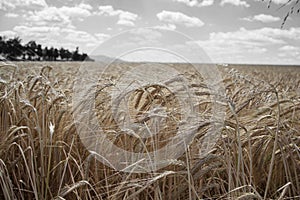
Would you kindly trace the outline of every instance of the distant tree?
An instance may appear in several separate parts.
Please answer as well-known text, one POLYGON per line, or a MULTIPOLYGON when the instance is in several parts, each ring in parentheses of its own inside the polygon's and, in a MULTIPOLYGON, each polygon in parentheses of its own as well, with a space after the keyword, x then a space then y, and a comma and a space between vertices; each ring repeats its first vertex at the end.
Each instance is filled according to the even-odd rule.
POLYGON ((4 53, 9 60, 18 60, 18 57, 22 55, 23 53, 23 46, 21 44, 21 39, 19 37, 15 37, 15 38, 7 40, 6 43, 4 50, 3 48, 4 53))
POLYGON ((37 61, 38 59, 40 61, 43 55, 43 53, 42 46, 39 44, 38 43, 36 50, 36 52, 38 57, 37 61))
POLYGON ((65 50, 62 46, 59 50, 59 55, 62 61, 63 60, 66 58, 65 54, 65 50))
POLYGON ((48 57, 48 47, 45 47, 43 50, 43 60, 45 61, 49 60, 48 57))
POLYGON ((53 51, 53 57, 54 61, 56 61, 59 55, 58 49, 55 48, 53 51))
POLYGON ((35 59, 37 56, 37 45, 35 41, 30 41, 25 45, 25 49, 27 56, 28 54, 28 58, 26 59, 31 60, 35 60, 35 59))
POLYGON ((76 49, 73 53, 72 58, 73 61, 79 61, 80 59, 80 54, 78 53, 79 51, 79 47, 76 47, 76 49))
POLYGON ((71 59, 73 54, 67 49, 65 49, 62 47, 61 47, 58 52, 59 52, 59 57, 60 55, 61 60, 66 60, 67 61, 71 59))
POLYGON ((20 56, 22 56, 22 60, 32 60, 55 61, 59 59, 59 55, 61 60, 65 60, 82 61, 89 58, 87 54, 80 54, 79 52, 79 48, 77 47, 75 51, 71 53, 68 49, 64 49, 62 46, 59 50, 56 48, 51 47, 50 50, 47 46, 43 49, 41 45, 42 44, 37 44, 36 41, 32 40, 23 46, 21 43, 21 39, 18 37, 6 40, 6 38, 1 36, 0 37, 0 53, 4 58, 5 59, 12 60, 16 60, 16 61, 21 59, 20 56))
POLYGON ((54 59, 54 48, 52 47, 48 50, 47 54, 49 58, 49 61, 53 61, 54 59))
POLYGON ((1 54, 4 52, 5 44, 6 46, 4 38, 1 36, 0 37, 0 54, 1 54))
POLYGON ((83 61, 85 61, 88 57, 89 56, 85 53, 84 52, 81 56, 80 60, 83 61))
POLYGON ((65 56, 67 60, 68 61, 72 59, 72 53, 68 50, 65 51, 65 56))

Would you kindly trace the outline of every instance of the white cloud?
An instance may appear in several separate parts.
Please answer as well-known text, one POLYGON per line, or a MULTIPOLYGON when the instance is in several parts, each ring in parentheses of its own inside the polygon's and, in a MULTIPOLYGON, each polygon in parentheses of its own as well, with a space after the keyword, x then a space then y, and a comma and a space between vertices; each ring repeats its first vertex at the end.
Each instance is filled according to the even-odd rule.
MULTIPOLYGON (((265 28, 250 30, 244 28, 240 28, 239 30, 231 32, 224 32, 210 33, 209 40, 201 40, 196 42, 217 62, 230 62, 234 61, 245 62, 257 62, 257 63, 266 61, 262 55, 266 52, 271 53, 268 51, 276 51, 278 45, 287 45, 291 40, 298 41, 300 40, 300 28, 291 28, 286 30, 273 28, 265 28)), ((281 51, 282 49, 288 49, 288 47, 282 47, 281 51)))
POLYGON ((49 7, 39 11, 30 11, 23 15, 23 18, 27 21, 26 25, 37 26, 49 26, 54 25, 62 27, 70 25, 71 23, 70 17, 57 8, 55 7, 49 7))
POLYGON ((297 28, 291 27, 293 28, 287 29, 269 28, 257 29, 257 32, 260 32, 260 34, 264 34, 264 35, 269 37, 272 38, 278 38, 294 40, 299 41, 300 39, 300 27, 295 27, 297 28))
POLYGON ((18 36, 16 32, 14 31, 8 30, 6 31, 0 31, 0 36, 3 36, 8 38, 12 38, 18 36))
POLYGON ((0 10, 4 10, 5 11, 9 10, 13 10, 17 8, 28 9, 33 9, 43 8, 47 6, 46 2, 43 0, 9 0, 0 0, 0 10))
POLYGON ((279 17, 275 17, 271 15, 259 14, 261 15, 255 15, 253 18, 254 20, 259 21, 266 23, 280 21, 280 18, 279 17))
POLYGON ((11 1, 4 0, 0 0, 0 8, 6 12, 5 16, 10 18, 14 17, 21 16, 25 22, 23 25, 37 26, 51 26, 70 27, 68 28, 74 27, 71 22, 74 20, 78 20, 82 21, 83 19, 92 15, 93 6, 84 3, 80 3, 75 6, 67 7, 69 6, 56 7, 52 6, 48 6, 44 0, 9 0, 11 1))
POLYGON ((79 18, 83 18, 91 16, 91 12, 92 8, 90 5, 86 4, 81 4, 75 7, 68 7, 64 6, 60 8, 58 8, 59 11, 70 17, 79 18))
POLYGON ((258 29, 248 30, 244 28, 240 28, 238 31, 230 32, 225 32, 211 33, 210 36, 211 39, 220 39, 220 38, 228 40, 250 41, 255 41, 262 44, 270 43, 275 44, 280 44, 285 43, 284 40, 285 39, 300 40, 300 27, 298 28, 283 29, 275 28, 264 28, 258 29))
POLYGON ((100 33, 94 34, 94 35, 84 31, 66 27, 65 28, 61 27, 41 26, 34 26, 36 27, 20 25, 22 26, 17 26, 13 28, 13 31, 8 31, 0 32, 0 35, 4 35, 10 38, 15 36, 19 36, 25 43, 33 39, 44 46, 52 46, 56 48, 64 47, 70 49, 70 50, 75 49, 76 46, 80 46, 81 49, 86 52, 90 50, 92 46, 93 48, 100 44, 110 36, 108 34, 100 33))
POLYGON ((289 45, 286 45, 279 48, 280 51, 299 51, 300 49, 300 47, 297 47, 289 45))
POLYGON ((199 18, 193 17, 188 16, 182 13, 178 12, 167 11, 163 10, 163 11, 159 13, 156 15, 159 20, 163 22, 166 22, 170 24, 176 24, 183 25, 187 27, 200 27, 204 25, 204 24, 199 18))
POLYGON ((131 26, 135 26, 134 22, 130 20, 126 19, 119 19, 117 22, 118 25, 131 26))
POLYGON ((15 13, 7 13, 6 12, 5 17, 11 18, 15 18, 19 17, 19 15, 15 13))
POLYGON ((98 33, 93 35, 87 32, 79 30, 71 29, 61 29, 60 32, 61 35, 64 35, 63 40, 64 42, 68 42, 76 44, 76 45, 81 47, 86 51, 90 51, 93 47, 97 47, 99 45, 105 40, 110 37, 109 35, 101 33, 98 33))
POLYGON ((259 21, 265 23, 270 23, 282 20, 278 17, 275 17, 271 15, 259 14, 260 15, 256 15, 252 17, 241 18, 243 19, 241 20, 252 21, 250 22, 255 21, 259 21))
POLYGON ((110 35, 102 33, 98 33, 94 34, 96 38, 97 39, 101 41, 101 42, 109 38, 110 36, 110 35))
POLYGON ((209 6, 213 5, 214 1, 215 0, 199 0, 201 1, 197 0, 172 0, 175 2, 183 3, 187 5, 187 6, 194 7, 194 6, 201 7, 209 6))
POLYGON ((172 24, 164 24, 162 25, 157 26, 153 27, 156 29, 165 30, 175 30, 176 29, 176 25, 172 24))
POLYGON ((286 46, 283 46, 278 49, 279 51, 278 56, 282 58, 296 59, 296 60, 300 61, 299 57, 300 55, 300 47, 293 46, 289 45, 284 45, 286 46))
POLYGON ((162 38, 163 36, 160 30, 159 29, 141 28, 136 28, 138 29, 133 29, 128 31, 128 33, 120 37, 124 38, 123 39, 123 44, 120 44, 120 46, 124 46, 129 45, 133 47, 133 49, 137 47, 138 46, 145 46, 152 47, 156 46, 161 42, 159 42, 162 38))
POLYGON ((110 5, 106 5, 108 6, 101 6, 100 5, 99 10, 96 14, 100 15, 109 16, 118 16, 118 19, 117 24, 127 26, 135 26, 134 22, 138 19, 138 15, 127 11, 120 10, 116 10, 110 5))
POLYGON ((59 36, 59 32, 60 28, 58 27, 53 27, 43 26, 33 27, 21 25, 22 26, 17 26, 13 28, 13 32, 14 30, 22 39, 26 40, 26 39, 30 40, 35 39, 40 39, 45 37, 55 37, 59 36))
POLYGON ((148 28, 137 28, 139 29, 134 29, 129 31, 129 33, 135 36, 139 36, 143 39, 141 40, 154 41, 155 41, 160 38, 162 37, 162 33, 159 31, 148 28))
POLYGON ((91 16, 92 14, 92 8, 90 5, 82 3, 75 7, 68 7, 64 6, 59 8, 55 7, 46 7, 40 10, 30 11, 27 12, 23 14, 23 18, 24 18, 26 22, 24 25, 37 26, 55 26, 73 28, 75 27, 72 24, 73 20, 79 20, 81 21, 87 17, 91 16))
POLYGON ((94 37, 94 39, 86 42, 85 45, 87 49, 91 49, 95 48, 101 44, 106 40, 110 38, 111 36, 107 34, 101 33, 97 33, 93 35, 94 37))
POLYGON ((71 41, 77 43, 84 43, 97 42, 97 39, 92 35, 84 31, 77 30, 73 29, 61 29, 60 31, 63 36, 64 34, 64 39, 68 41, 71 41))
POLYGON ((221 0, 220 5, 223 6, 226 4, 230 4, 235 6, 239 6, 250 7, 250 6, 246 1, 240 0, 221 0))
MULTIPOLYGON (((92 5, 81 3, 76 6, 69 7, 67 6, 58 7, 50 6, 46 6, 42 8, 34 10, 23 10, 20 14, 24 20, 22 24, 14 27, 13 29, 13 33, 21 37, 25 42, 33 39, 40 43, 44 45, 57 47, 58 48, 62 46, 73 50, 76 46, 80 46, 83 50, 88 51, 91 47, 100 44, 109 35, 101 34, 94 35, 89 33, 81 30, 77 30, 73 24, 74 20, 82 20, 92 15, 93 11, 92 5)), ((23 3, 36 1, 38 0, 17 0, 23 3)), ((8 34, 12 35, 12 33, 8 34)))

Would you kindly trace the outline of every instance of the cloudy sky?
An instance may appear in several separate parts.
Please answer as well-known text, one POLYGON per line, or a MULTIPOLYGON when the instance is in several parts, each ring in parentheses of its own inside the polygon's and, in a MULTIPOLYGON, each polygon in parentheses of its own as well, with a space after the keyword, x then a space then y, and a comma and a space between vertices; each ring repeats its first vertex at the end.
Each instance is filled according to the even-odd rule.
MULTIPOLYGON (((249 63, 300 64, 300 14, 291 14, 282 30, 280 27, 289 7, 278 8, 289 0, 274 0, 269 9, 267 8, 268 2, 259 0, 72 0, 0 0, 0 35, 9 37, 20 36, 24 43, 33 39, 44 46, 65 47, 73 50, 77 45, 81 51, 91 54, 106 54, 110 56, 114 54, 121 54, 134 48, 150 47, 152 43, 158 50, 164 47, 171 51, 184 56, 193 54, 200 57, 190 44, 196 44, 212 62, 231 63, 249 63), (139 29, 144 27, 154 27, 154 29, 139 29)), ((134 53, 126 57, 133 60, 137 58, 154 57, 160 55, 168 60, 177 59, 169 53, 150 53, 154 50, 148 49, 146 55, 141 52, 134 53)))

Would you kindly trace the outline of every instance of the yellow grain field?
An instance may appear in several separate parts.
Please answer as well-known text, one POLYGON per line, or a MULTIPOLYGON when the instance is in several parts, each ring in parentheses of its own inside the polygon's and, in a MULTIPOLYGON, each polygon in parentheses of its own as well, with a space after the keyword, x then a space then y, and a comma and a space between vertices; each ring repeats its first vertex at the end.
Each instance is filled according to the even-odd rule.
MULTIPOLYGON (((204 156, 199 153, 204 135, 212 125, 211 119, 212 111, 211 93, 203 81, 203 77, 199 77, 188 64, 168 64, 178 70, 187 79, 189 88, 198 97, 193 100, 193 104, 204 123, 198 126, 184 154, 173 160, 164 168, 146 173, 133 173, 114 170, 98 160, 96 153, 89 152, 82 143, 78 135, 73 113, 82 112, 80 105, 74 110, 73 90, 77 72, 82 63, 58 63, 28 62, 26 63, 0 63, 0 199, 107 199, 111 200, 126 199, 170 200, 177 199, 300 199, 300 67, 292 66, 241 66, 237 65, 217 66, 221 74, 225 92, 218 103, 225 113, 225 118, 214 146, 204 156)), ((122 74, 117 70, 133 69, 139 63, 115 63, 111 72, 104 75, 111 82, 104 88, 99 87, 104 83, 99 82, 94 108, 97 118, 109 140, 122 149, 132 152, 151 152, 164 146, 175 135, 182 118, 182 111, 176 98, 168 89, 156 84, 137 90, 129 96, 129 115, 137 123, 144 123, 149 127, 153 125, 147 112, 157 105, 162 106, 167 114, 164 123, 157 135, 143 139, 123 133, 118 127, 118 123, 128 116, 121 116, 116 120, 112 115, 109 93, 122 74)), ((86 67, 98 63, 85 63, 86 67)))

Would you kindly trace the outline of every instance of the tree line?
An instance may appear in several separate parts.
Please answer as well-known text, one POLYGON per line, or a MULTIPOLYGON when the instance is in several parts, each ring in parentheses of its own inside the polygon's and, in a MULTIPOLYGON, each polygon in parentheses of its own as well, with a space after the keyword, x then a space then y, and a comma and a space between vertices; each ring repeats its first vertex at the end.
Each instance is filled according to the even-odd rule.
POLYGON ((21 61, 88 61, 94 61, 85 53, 80 54, 78 46, 75 51, 71 51, 62 47, 59 49, 51 47, 49 49, 47 46, 43 48, 42 45, 37 43, 33 40, 22 46, 22 40, 18 37, 8 39, 4 37, 0 36, 0 56, 1 54, 0 60, 21 61))

